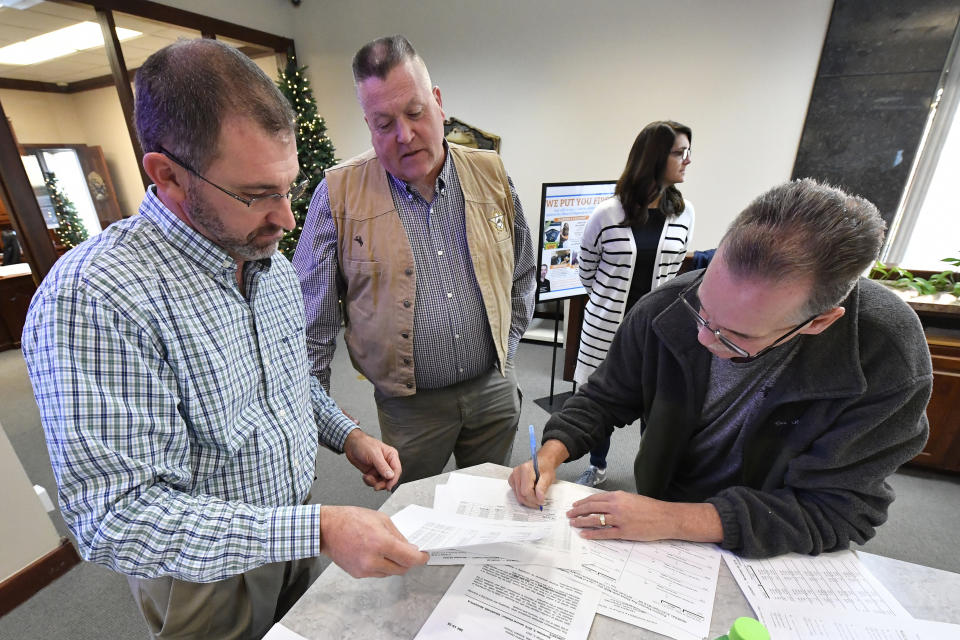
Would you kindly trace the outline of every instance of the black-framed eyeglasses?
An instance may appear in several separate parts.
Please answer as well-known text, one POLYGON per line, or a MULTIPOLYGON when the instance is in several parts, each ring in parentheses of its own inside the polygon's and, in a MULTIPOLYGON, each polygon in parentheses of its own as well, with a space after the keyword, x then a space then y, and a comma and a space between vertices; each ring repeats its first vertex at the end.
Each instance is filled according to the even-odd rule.
POLYGON ((690 159, 692 152, 692 147, 688 147, 681 150, 673 151, 670 152, 670 155, 677 157, 683 162, 684 162, 690 159))
POLYGON ((698 309, 687 298, 690 292, 699 286, 703 278, 704 270, 691 284, 678 294, 679 299, 691 313, 699 326, 712 333, 723 346, 738 356, 731 358, 731 361, 739 363, 751 362, 764 355, 793 335, 814 320, 820 314, 815 314, 802 322, 764 348, 752 355, 722 334, 721 330, 711 326, 708 321, 701 316, 698 309))
POLYGON ((211 181, 161 146, 158 147, 160 152, 174 162, 203 181, 250 208, 261 202, 265 203, 280 198, 284 198, 293 201, 303 196, 309 185, 309 178, 304 177, 302 172, 298 175, 298 179, 285 194, 275 193, 248 198, 237 194, 211 181))

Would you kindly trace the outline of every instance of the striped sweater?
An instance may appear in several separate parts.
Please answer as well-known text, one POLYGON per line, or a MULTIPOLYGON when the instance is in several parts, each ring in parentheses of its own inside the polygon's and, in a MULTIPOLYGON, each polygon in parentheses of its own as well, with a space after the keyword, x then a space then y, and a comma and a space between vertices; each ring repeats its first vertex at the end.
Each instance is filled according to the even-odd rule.
MULTIPOLYGON (((580 340, 580 345, 574 379, 579 384, 584 383, 605 357, 615 333, 624 318, 626 303, 634 270, 636 247, 631 227, 620 225, 624 218, 624 212, 618 197, 614 196, 598 205, 586 223, 580 242, 579 277, 588 294, 580 340)), ((673 278, 678 272, 692 239, 695 213, 692 204, 685 200, 685 210, 674 218, 667 218, 659 241, 651 286, 651 290, 673 278)))

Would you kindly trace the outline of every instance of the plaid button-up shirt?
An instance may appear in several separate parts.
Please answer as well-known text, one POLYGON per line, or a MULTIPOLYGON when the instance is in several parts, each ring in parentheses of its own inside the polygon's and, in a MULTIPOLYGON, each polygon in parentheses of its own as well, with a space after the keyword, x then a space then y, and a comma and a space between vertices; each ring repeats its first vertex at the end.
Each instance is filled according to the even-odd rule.
MULTIPOLYGON (((436 183, 434 200, 428 203, 412 186, 387 173, 391 194, 414 257, 417 281, 414 314, 414 371, 417 389, 437 389, 472 379, 489 371, 497 362, 497 354, 467 244, 465 203, 455 165, 449 151, 436 183)), ((293 261, 300 278, 306 305, 308 347, 312 363, 312 372, 329 390, 330 368, 341 323, 339 299, 341 295, 336 252, 337 230, 331 214, 326 181, 322 181, 313 197, 293 261)), ((530 234, 520 201, 510 180, 510 187, 515 211, 513 237, 515 263, 511 296, 512 317, 508 341, 507 360, 511 361, 533 314, 535 291, 535 261, 530 234)))
POLYGON ((338 453, 353 426, 308 372, 301 293, 292 267, 281 255, 247 264, 242 290, 236 280, 237 263, 220 248, 175 217, 149 189, 137 216, 117 223, 64 256, 40 286, 30 308, 22 343, 59 487, 60 508, 84 558, 140 578, 167 575, 194 582, 216 581, 266 563, 320 555, 319 505, 302 505, 313 481, 317 440, 338 453))

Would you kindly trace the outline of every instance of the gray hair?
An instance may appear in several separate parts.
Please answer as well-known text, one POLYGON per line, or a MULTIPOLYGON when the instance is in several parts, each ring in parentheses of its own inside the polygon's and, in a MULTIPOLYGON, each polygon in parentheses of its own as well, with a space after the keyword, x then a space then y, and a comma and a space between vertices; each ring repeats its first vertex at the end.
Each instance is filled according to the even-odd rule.
POLYGON ((392 69, 410 60, 415 60, 423 64, 422 60, 408 40, 403 35, 394 35, 377 39, 366 44, 353 57, 352 67, 355 84, 358 84, 367 78, 374 77, 384 80, 392 69))
POLYGON ((223 121, 229 116, 249 117, 268 133, 275 135, 293 134, 295 124, 295 114, 287 99, 282 95, 272 80, 248 57, 233 47, 213 39, 179 40, 153 53, 139 69, 136 75, 135 117, 138 136, 144 153, 158 152, 162 146, 198 171, 203 172, 218 155, 218 142, 223 121))
POLYGON ((784 281, 808 278, 814 283, 812 291, 802 310, 803 318, 822 313, 840 304, 847 296, 864 270, 874 262, 882 245, 886 226, 876 207, 864 198, 851 195, 838 188, 816 182, 808 178, 779 185, 755 199, 735 220, 725 234, 720 244, 726 266, 737 275, 784 281))

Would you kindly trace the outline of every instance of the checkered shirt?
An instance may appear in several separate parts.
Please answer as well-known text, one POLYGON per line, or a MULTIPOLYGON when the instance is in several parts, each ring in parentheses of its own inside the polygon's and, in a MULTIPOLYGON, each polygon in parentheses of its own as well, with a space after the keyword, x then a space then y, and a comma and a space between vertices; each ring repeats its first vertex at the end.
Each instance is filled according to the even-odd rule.
MULTIPOLYGON (((414 372, 417 389, 436 389, 472 379, 489 371, 497 362, 497 355, 478 283, 475 277, 467 243, 464 199, 455 165, 449 152, 437 180, 433 202, 427 202, 414 187, 388 173, 392 199, 406 233, 415 261, 417 282, 414 312, 414 372)), ((306 304, 307 342, 312 364, 312 372, 329 391, 330 368, 341 323, 341 312, 338 301, 344 292, 337 274, 337 230, 331 214, 327 186, 324 180, 313 196, 304 228, 293 261, 300 278, 306 304)), ((536 275, 530 234, 519 199, 510 180, 515 213, 513 232, 515 264, 511 298, 512 312, 507 358, 511 362, 533 313, 536 275)))
POLYGON ((318 441, 338 453, 353 425, 309 375, 300 289, 291 265, 280 254, 246 265, 243 292, 236 282, 237 263, 220 248, 182 222, 149 189, 137 216, 121 221, 66 254, 43 281, 30 306, 22 344, 58 484, 61 510, 84 558, 139 578, 166 575, 193 582, 212 582, 267 563, 320 555, 320 505, 302 505, 312 483, 318 441))

